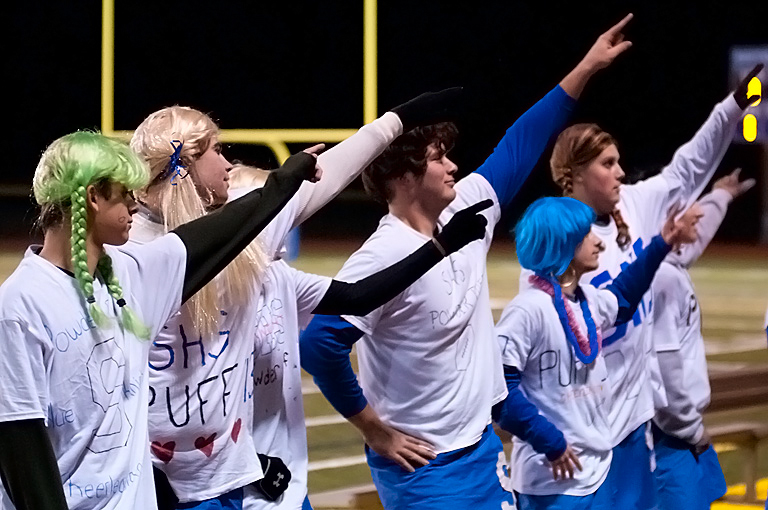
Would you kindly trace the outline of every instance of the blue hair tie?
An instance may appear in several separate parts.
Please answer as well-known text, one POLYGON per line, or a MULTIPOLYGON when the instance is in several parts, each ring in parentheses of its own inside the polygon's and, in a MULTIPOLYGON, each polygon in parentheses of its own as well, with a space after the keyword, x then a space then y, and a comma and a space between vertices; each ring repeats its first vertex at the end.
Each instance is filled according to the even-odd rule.
POLYGON ((166 176, 171 175, 171 184, 175 186, 177 183, 173 182, 177 175, 181 180, 187 177, 189 173, 185 171, 184 175, 181 174, 181 170, 186 168, 186 166, 181 164, 181 151, 183 147, 183 142, 176 140, 169 142, 174 149, 174 153, 170 156, 170 160, 166 176))

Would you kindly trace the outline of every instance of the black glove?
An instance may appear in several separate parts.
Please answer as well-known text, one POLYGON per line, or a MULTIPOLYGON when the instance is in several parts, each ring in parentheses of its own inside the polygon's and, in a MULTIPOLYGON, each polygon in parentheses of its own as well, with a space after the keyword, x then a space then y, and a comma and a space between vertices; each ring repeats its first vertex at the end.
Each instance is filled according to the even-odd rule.
POLYGON ((747 74, 734 91, 734 98, 739 106, 742 110, 746 109, 749 105, 758 100, 762 96, 758 95, 753 95, 748 98, 746 95, 748 91, 748 85, 752 78, 753 78, 759 74, 763 67, 762 63, 755 66, 750 73, 747 74))
POLYGON ((277 169, 273 172, 280 176, 285 176, 294 177, 309 181, 315 179, 317 157, 302 151, 292 155, 277 169))
POLYGON ((437 92, 430 92, 422 94, 390 110, 398 115, 403 125, 403 134, 419 126, 424 126, 454 120, 458 115, 458 110, 464 99, 463 87, 453 87, 437 92))
POLYGON ((476 240, 482 239, 485 235, 485 231, 487 224, 487 219, 479 212, 493 205, 492 200, 486 199, 457 212, 435 237, 435 240, 445 257, 446 256, 457 251, 469 243, 476 240))
POLYGON ((258 456, 265 476, 252 484, 270 501, 276 501, 283 493, 286 490, 291 479, 291 474, 287 466, 280 458, 264 455, 259 453, 258 456))

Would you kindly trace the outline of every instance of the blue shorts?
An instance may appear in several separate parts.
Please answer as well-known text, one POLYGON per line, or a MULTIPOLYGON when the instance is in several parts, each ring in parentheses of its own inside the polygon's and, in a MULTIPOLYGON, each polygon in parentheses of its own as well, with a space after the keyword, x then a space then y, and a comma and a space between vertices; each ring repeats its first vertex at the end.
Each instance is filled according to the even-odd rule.
POLYGON ((691 450, 691 445, 677 438, 666 434, 654 425, 654 447, 657 465, 655 476, 658 489, 659 504, 660 510, 709 510, 711 503, 724 495, 727 489, 723 473, 716 453, 712 447, 696 458, 691 450))
POLYGON ((613 455, 609 472, 604 483, 611 493, 612 503, 612 508, 627 510, 658 510, 657 493, 654 476, 651 467, 651 460, 652 452, 646 440, 647 424, 643 424, 627 436, 620 444, 613 448, 613 455))
POLYGON ((377 454, 366 446, 367 459, 381 502, 386 510, 411 510, 417 508, 431 508, 443 510, 501 510, 503 502, 513 509, 514 501, 513 494, 504 488, 508 485, 508 468, 501 441, 489 425, 478 442, 471 446, 454 451, 440 454, 426 466, 417 468, 414 473, 409 473, 393 462, 377 454))
POLYGON ((585 496, 555 495, 532 495, 522 494, 515 492, 517 500, 518 510, 613 510, 611 494, 610 489, 605 482, 593 493, 585 496))
POLYGON ((179 503, 176 508, 180 510, 242 510, 243 504, 243 488, 237 488, 218 497, 203 501, 195 502, 179 503))

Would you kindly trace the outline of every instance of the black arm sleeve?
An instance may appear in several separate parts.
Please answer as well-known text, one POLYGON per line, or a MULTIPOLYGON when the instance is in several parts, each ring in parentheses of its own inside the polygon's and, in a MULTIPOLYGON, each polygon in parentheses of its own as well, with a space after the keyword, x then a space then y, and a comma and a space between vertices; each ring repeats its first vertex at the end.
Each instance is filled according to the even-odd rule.
POLYGON ((286 204, 299 188, 307 173, 303 168, 311 164, 314 169, 314 159, 310 154, 299 153, 291 157, 278 171, 271 172, 264 186, 247 194, 212 213, 180 226, 173 230, 185 245, 187 252, 187 261, 182 296, 183 303, 204 286, 229 264, 270 222, 286 204))
POLYGON ((0 423, 0 477, 11 501, 17 510, 68 510, 60 473, 51 443, 42 419, 33 419, 5 422, 0 423))
POLYGON ((325 315, 354 315, 363 316, 389 301, 402 292, 422 276, 444 257, 431 240, 402 260, 355 283, 347 283, 334 280, 313 313, 325 315))

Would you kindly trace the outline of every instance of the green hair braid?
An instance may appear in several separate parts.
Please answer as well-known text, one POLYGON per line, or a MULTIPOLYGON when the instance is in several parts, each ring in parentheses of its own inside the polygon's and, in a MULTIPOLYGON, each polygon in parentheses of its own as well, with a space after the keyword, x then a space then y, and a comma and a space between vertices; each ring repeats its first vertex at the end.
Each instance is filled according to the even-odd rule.
POLYGON ((104 255, 98 262, 97 267, 105 281, 110 294, 116 301, 121 310, 121 321, 124 328, 132 333, 138 338, 145 340, 149 340, 151 335, 151 330, 142 321, 131 307, 127 306, 124 298, 122 289, 112 267, 112 260, 108 255, 104 255))
POLYGON ((97 326, 104 327, 110 324, 109 319, 96 303, 93 288, 93 278, 88 270, 86 244, 87 215, 86 202, 86 186, 79 186, 72 192, 71 199, 72 230, 71 237, 71 252, 75 277, 86 299, 90 316, 97 326))

